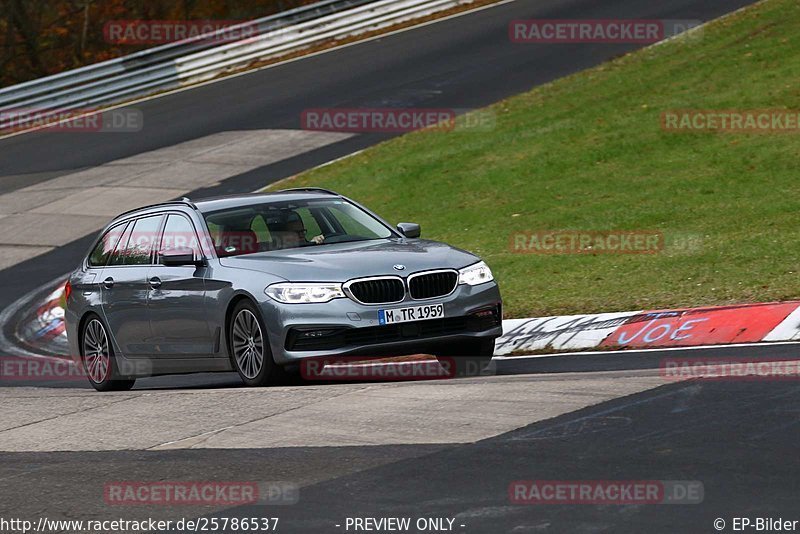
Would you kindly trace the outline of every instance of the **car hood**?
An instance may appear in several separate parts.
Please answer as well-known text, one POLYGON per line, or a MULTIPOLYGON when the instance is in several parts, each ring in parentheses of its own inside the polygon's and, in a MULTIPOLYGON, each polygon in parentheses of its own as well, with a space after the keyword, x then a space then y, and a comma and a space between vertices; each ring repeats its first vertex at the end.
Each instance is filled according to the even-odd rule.
POLYGON ((223 266, 266 272, 291 281, 346 281, 353 278, 386 275, 399 275, 404 276, 417 271, 446 268, 460 269, 480 260, 474 255, 443 243, 428 240, 383 239, 349 243, 331 244, 251 254, 219 259, 223 266), (395 264, 406 266, 401 270, 394 269, 395 264))

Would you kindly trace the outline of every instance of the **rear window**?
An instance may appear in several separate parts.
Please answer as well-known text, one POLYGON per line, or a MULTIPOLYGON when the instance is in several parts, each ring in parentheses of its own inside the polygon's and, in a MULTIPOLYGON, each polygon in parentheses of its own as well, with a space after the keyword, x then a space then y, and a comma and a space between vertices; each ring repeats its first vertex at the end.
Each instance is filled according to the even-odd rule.
POLYGON ((106 265, 126 228, 128 223, 122 223, 111 228, 104 234, 91 253, 88 259, 88 265, 94 267, 101 267, 106 265))
POLYGON ((108 265, 113 266, 124 265, 125 258, 124 253, 131 234, 133 229, 133 223, 130 223, 115 248, 108 265))
POLYGON ((120 245, 115 252, 112 261, 112 265, 146 265, 152 263, 152 258, 155 247, 158 241, 160 227, 164 216, 162 215, 156 215, 142 218, 137 220, 133 224, 132 231, 126 232, 127 240, 120 241, 120 245))

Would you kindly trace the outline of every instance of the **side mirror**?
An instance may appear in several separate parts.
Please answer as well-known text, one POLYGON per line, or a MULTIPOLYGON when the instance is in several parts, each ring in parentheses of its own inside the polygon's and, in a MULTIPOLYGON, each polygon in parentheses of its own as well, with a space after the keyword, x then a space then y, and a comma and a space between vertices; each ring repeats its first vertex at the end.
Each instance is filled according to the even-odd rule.
POLYGON ((421 228, 419 224, 413 223, 406 223, 402 222, 397 225, 398 231, 403 235, 408 238, 419 238, 421 234, 421 228))
POLYGON ((159 252, 160 263, 166 266, 186 266, 191 265, 195 266, 200 265, 204 262, 195 258, 194 251, 188 248, 177 248, 175 249, 168 249, 159 252))

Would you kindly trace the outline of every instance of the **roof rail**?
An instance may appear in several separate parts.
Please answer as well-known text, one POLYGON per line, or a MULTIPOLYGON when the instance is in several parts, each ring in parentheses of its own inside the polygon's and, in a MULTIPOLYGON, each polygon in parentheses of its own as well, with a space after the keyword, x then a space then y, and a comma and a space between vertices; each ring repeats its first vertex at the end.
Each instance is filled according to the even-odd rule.
POLYGON ((175 205, 185 205, 197 210, 197 206, 187 197, 183 197, 179 200, 167 201, 155 204, 143 206, 133 209, 124 212, 114 217, 115 220, 126 215, 136 212, 148 209, 153 208, 164 206, 175 205))
POLYGON ((316 187, 300 187, 296 188, 283 189, 275 192, 283 193, 290 192, 318 192, 325 193, 333 195, 340 196, 340 194, 328 189, 316 187))

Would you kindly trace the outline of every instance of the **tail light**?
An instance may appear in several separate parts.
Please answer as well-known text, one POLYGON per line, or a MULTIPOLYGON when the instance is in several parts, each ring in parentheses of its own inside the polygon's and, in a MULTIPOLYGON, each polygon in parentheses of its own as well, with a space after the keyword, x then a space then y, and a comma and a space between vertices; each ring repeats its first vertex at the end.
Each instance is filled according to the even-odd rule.
POLYGON ((64 287, 64 291, 65 297, 67 301, 70 299, 72 292, 72 288, 71 283, 68 279, 64 287))

